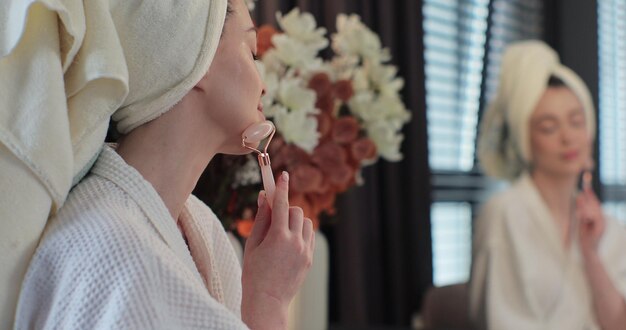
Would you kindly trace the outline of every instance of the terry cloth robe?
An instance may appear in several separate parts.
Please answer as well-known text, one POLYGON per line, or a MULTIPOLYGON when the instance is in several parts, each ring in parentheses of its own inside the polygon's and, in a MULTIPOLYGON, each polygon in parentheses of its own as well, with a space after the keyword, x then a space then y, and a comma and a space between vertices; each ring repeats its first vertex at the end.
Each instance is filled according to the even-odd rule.
MULTIPOLYGON (((508 190, 496 196, 487 202, 477 220, 475 231, 472 271, 470 283, 470 316, 480 329, 532 330, 537 329, 598 329, 593 310, 592 301, 577 240, 568 249, 564 245, 557 225, 529 175, 522 175, 508 190)), ((599 252, 605 267, 616 288, 626 297, 626 231, 618 222, 605 216, 606 227, 599 246, 599 252)))
POLYGON ((241 295, 241 269, 234 251, 220 222, 209 208, 193 196, 188 199, 179 220, 180 230, 162 200, 150 183, 108 146, 104 147, 98 159, 88 176, 73 189, 57 216, 50 221, 39 246, 29 266, 20 295, 15 325, 16 329, 247 329, 240 317, 241 295), (185 233, 189 249, 181 233, 181 228, 185 233))

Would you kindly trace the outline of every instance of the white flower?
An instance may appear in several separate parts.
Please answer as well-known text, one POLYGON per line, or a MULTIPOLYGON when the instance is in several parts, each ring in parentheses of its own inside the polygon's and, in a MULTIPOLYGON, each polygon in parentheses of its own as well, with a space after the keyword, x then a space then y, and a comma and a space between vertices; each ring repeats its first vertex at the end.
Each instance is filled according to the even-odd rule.
POLYGON ((351 79, 351 77, 355 75, 355 72, 360 69, 359 64, 359 58, 356 56, 335 56, 328 65, 329 69, 333 72, 331 76, 337 79, 351 79))
POLYGON ((368 77, 368 73, 365 69, 361 68, 357 68, 354 72, 352 80, 353 84, 353 87, 355 91, 364 91, 369 89, 370 87, 370 82, 368 77))
POLYGON ((374 101, 375 96, 372 91, 368 90, 364 90, 356 93, 348 102, 349 110, 356 116, 363 121, 371 121, 375 119, 375 113, 373 113, 373 109, 372 105, 374 101))
POLYGON ((299 8, 295 8, 284 16, 279 12, 276 16, 278 23, 283 31, 290 37, 301 42, 316 52, 328 46, 328 41, 325 37, 326 32, 326 28, 318 28, 314 17, 309 13, 302 13, 301 15, 299 8))
POLYGON ((274 103, 268 107, 264 107, 264 114, 266 118, 273 118, 280 114, 288 113, 288 109, 282 105, 278 103, 274 103))
POLYGON ((267 70, 263 62, 257 61, 256 64, 262 79, 265 84, 265 94, 261 99, 263 106, 265 112, 270 108, 274 102, 278 90, 279 82, 279 78, 277 74, 273 72, 267 70))
POLYGON ((302 41, 291 37, 285 34, 277 34, 272 37, 272 42, 275 46, 274 51, 275 55, 288 66, 299 68, 305 68, 313 64, 319 51, 317 48, 308 45, 302 41))
POLYGON ((364 25, 362 23, 359 16, 354 14, 348 16, 344 14, 340 14, 337 18, 337 33, 332 36, 332 48, 337 54, 344 55, 355 55, 375 61, 380 62, 384 62, 390 60, 390 54, 388 49, 381 49, 381 42, 379 37, 364 25))
POLYGON ((304 82, 300 78, 294 77, 289 78, 285 77, 280 82, 277 95, 277 100, 287 108, 292 111, 301 112, 305 114, 309 114, 318 113, 315 108, 316 94, 314 91, 303 86, 304 82))
POLYGON ((404 82, 402 78, 396 77, 397 71, 397 67, 390 65, 384 65, 377 62, 370 62, 365 64, 365 69, 371 82, 375 88, 379 90, 381 94, 390 95, 397 95, 404 85, 404 82))
POLYGON ((389 161, 398 161, 402 159, 402 155, 400 152, 400 146, 403 139, 403 135, 395 132, 398 130, 386 123, 378 121, 379 122, 372 122, 366 125, 366 131, 375 144, 378 152, 383 158, 389 161))
POLYGON ((259 169, 257 164, 257 160, 252 155, 246 155, 247 161, 235 174, 234 180, 231 186, 234 190, 235 189, 242 186, 246 186, 256 184, 261 182, 261 178, 259 169))
POLYGON ((287 143, 292 143, 309 153, 311 153, 317 145, 319 141, 319 134, 317 130, 317 119, 314 117, 304 112, 296 111, 277 113, 273 120, 277 129, 282 135, 284 139, 287 143))

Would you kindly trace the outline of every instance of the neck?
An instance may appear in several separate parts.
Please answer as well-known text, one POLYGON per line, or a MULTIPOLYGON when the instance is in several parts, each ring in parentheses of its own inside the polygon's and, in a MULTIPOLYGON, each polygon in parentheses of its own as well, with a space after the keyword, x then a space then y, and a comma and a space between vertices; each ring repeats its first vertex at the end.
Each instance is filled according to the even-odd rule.
POLYGON ((556 176, 549 173, 538 171, 534 171, 531 176, 534 183, 561 231, 561 237, 566 247, 573 238, 570 235, 570 226, 572 217, 574 198, 576 190, 577 177, 572 177, 556 176))
MULTIPOLYGON (((217 151, 216 146, 204 144, 201 141, 211 141, 192 127, 196 127, 183 118, 176 118, 171 121, 176 109, 172 109, 158 118, 135 129, 121 139, 116 150, 121 157, 130 165, 134 167, 155 189, 162 199, 173 218, 177 221, 186 201, 192 192, 204 170, 217 151)), ((208 131, 205 127, 204 132, 208 131)))
POLYGON ((533 171, 532 176, 533 181, 547 205, 551 210, 555 210, 561 213, 569 213, 571 208, 572 198, 576 192, 576 188, 577 178, 574 176, 557 176, 547 173, 539 171, 533 171))

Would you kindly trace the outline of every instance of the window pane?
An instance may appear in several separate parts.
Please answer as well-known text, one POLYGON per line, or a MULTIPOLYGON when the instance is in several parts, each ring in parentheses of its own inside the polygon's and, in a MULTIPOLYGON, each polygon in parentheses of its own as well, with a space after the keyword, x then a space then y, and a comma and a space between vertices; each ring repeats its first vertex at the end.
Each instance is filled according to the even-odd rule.
POLYGON ((474 141, 475 141, 485 47, 489 0, 466 0, 445 2, 434 0, 424 0, 424 29, 427 115, 430 153, 429 158, 430 165, 433 169, 467 171, 472 169, 474 162, 474 141))
POLYGON ((599 130, 598 135, 600 147, 600 155, 599 168, 601 182, 606 185, 626 185, 626 52, 626 3, 622 0, 599 0, 598 5, 598 14, 599 78, 599 130))
POLYGON ((431 219, 431 231, 433 246, 433 279, 434 285, 439 286, 467 281, 469 276, 471 257, 471 207, 469 203, 436 202, 432 204, 431 219))
POLYGON ((603 205, 604 213, 605 211, 608 216, 612 217, 617 220, 621 223, 625 225, 626 225, 626 202, 604 202, 603 205))

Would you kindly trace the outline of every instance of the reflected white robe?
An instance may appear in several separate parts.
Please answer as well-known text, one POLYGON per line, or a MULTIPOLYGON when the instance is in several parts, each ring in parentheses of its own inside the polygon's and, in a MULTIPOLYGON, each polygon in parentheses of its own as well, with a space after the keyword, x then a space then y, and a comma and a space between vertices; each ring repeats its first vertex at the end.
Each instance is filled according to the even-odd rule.
POLYGON ((240 319, 241 289, 241 269, 233 249, 221 224, 211 210, 194 196, 189 198, 179 219, 180 225, 188 240, 189 248, 164 203, 151 185, 110 148, 105 146, 90 174, 74 188, 58 216, 51 221, 31 262, 20 293, 15 329, 247 329, 240 319))
MULTIPOLYGON (((507 190, 490 199, 483 208, 476 222, 474 239, 472 272, 470 282, 470 316, 479 329, 599 329, 593 314, 592 302, 577 241, 569 249, 565 248, 557 225, 530 177, 524 174, 507 190)), ((626 230, 613 219, 606 217, 606 228, 600 243, 599 252, 608 273, 617 289, 626 297, 626 230)))

